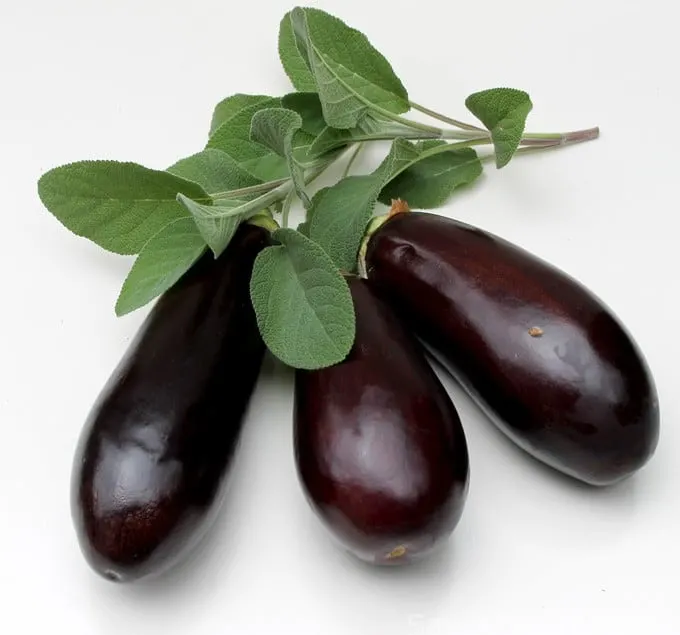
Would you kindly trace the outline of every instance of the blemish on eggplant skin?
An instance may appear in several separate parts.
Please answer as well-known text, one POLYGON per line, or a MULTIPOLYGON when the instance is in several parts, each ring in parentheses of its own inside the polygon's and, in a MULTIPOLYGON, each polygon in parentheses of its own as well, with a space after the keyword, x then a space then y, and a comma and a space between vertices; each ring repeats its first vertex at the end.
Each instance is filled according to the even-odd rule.
POLYGON ((394 548, 390 553, 386 555, 386 559, 390 560, 402 557, 406 554, 407 550, 403 544, 394 548))
POLYGON ((541 337, 544 333, 544 332, 540 327, 534 326, 529 329, 528 332, 531 337, 541 337))

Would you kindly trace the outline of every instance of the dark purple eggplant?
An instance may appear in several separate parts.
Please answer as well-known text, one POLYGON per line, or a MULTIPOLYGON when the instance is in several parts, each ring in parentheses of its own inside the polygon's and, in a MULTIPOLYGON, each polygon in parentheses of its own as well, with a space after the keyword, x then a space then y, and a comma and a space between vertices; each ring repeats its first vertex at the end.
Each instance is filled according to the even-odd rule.
POLYGON ((640 469, 653 456, 659 437, 659 404, 653 379, 642 353, 613 311, 583 285, 554 266, 499 237, 460 222, 429 213, 409 212, 391 216, 368 240, 364 265, 371 284, 449 370, 503 432, 532 456, 566 474, 593 485, 613 484, 640 469))
POLYGON ((206 533, 221 503, 233 454, 238 444, 244 416, 259 373, 265 351, 249 298, 249 280, 255 257, 269 242, 267 231, 259 227, 242 224, 226 251, 217 259, 207 251, 179 281, 158 300, 92 408, 78 444, 72 479, 72 513, 82 551, 93 569, 109 580, 128 581, 159 573, 181 560, 206 533))
POLYGON ((467 445, 456 409, 426 359, 422 348, 389 308, 369 288, 364 279, 348 278, 356 314, 356 341, 347 359, 331 367, 314 371, 296 370, 294 432, 297 472, 308 502, 337 541, 360 559, 375 564, 401 564, 426 555, 451 534, 460 519, 468 492, 469 472, 467 445))

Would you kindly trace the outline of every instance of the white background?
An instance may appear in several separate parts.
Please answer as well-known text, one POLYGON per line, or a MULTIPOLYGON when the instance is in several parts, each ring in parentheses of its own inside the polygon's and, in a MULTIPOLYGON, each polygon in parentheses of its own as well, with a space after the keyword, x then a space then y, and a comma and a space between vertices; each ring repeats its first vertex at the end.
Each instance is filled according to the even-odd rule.
POLYGON ((162 168, 203 147, 213 105, 233 92, 282 94, 290 89, 276 57, 278 21, 293 4, 285 1, 73 0, 8 2, 0 2, 0 440, 0 631, 8 633, 144 634, 449 635, 679 634, 678 571, 680 567, 680 418, 678 306, 678 62, 677 24, 667 0, 628 1, 376 2, 353 0, 317 3, 363 31, 391 61, 414 100, 462 118, 467 93, 504 84, 530 91, 535 107, 528 124, 534 132, 602 126, 599 141, 554 152, 519 158, 501 173, 493 169, 442 211, 505 236, 577 276, 616 310, 644 350, 657 381, 662 407, 662 437, 654 461, 632 479, 608 490, 593 490, 555 475, 513 448, 443 374, 463 419, 471 452, 471 491, 463 518, 446 549, 428 563, 408 569, 375 570, 359 565, 335 547, 307 507, 295 477, 291 441, 291 373, 268 361, 252 404, 234 474, 233 488, 214 531, 187 565, 156 581, 121 587, 95 577, 81 558, 69 518, 68 489, 74 446, 90 406, 145 315, 145 310, 117 320, 112 307, 132 259, 109 254, 64 230, 41 205, 35 190, 39 174, 59 164, 86 158, 113 158, 162 168))

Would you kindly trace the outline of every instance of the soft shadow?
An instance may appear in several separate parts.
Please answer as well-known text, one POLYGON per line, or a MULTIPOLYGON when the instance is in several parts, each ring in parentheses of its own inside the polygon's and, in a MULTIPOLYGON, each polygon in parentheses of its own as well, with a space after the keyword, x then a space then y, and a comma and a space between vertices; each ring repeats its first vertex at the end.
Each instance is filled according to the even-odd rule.
MULTIPOLYGON (((181 603, 193 600, 193 596, 205 594, 205 590, 213 586, 212 582, 228 574, 231 557, 229 549, 219 547, 229 543, 233 524, 231 504, 235 496, 236 484, 232 482, 228 485, 216 519, 206 533, 192 549, 184 555, 182 560, 164 572, 130 583, 124 583, 119 586, 119 593, 125 595, 125 601, 141 603, 145 605, 156 603, 163 605, 176 602, 181 603)), ((242 478, 240 466, 235 464, 234 468, 233 480, 242 478)))
MULTIPOLYGON (((159 575, 153 576, 128 584, 121 585, 121 593, 128 595, 126 600, 148 604, 157 602, 164 604, 175 602, 181 603, 192 599, 193 595, 205 593, 205 589, 212 586, 212 581, 222 577, 230 568, 231 551, 220 547, 229 542, 233 523, 231 505, 235 496, 236 484, 232 482, 227 485, 227 489, 213 525, 193 548, 185 554, 183 560, 159 575)), ((239 466, 235 464, 233 478, 241 478, 239 466)))
POLYGON ((260 379, 269 382, 274 381, 278 387, 284 390, 284 392, 291 392, 294 385, 295 371, 276 358, 267 350, 265 356, 260 379))
POLYGON ((429 588, 433 585, 449 583, 456 568, 455 547, 456 538, 454 529, 452 536, 435 550, 424 557, 412 562, 395 566, 377 566, 361 560, 339 546, 333 545, 338 553, 337 558, 343 567, 360 576, 372 578, 378 580, 380 584, 388 584, 398 586, 406 585, 410 587, 424 585, 429 588))
POLYGON ((508 452, 512 454, 528 471, 536 473, 536 480, 542 480, 545 486, 559 488, 562 494, 574 499, 577 504, 584 504, 591 503, 610 517, 622 520, 630 517, 635 513, 637 484, 640 474, 634 474, 614 484, 603 486, 597 486, 589 484, 567 475, 543 463, 520 448, 495 426, 491 420, 484 415, 490 429, 490 434, 500 437, 502 442, 509 448, 508 452))
MULTIPOLYGON (((512 178, 502 178, 495 184, 504 201, 506 201, 506 210, 516 210, 519 222, 525 222, 533 216, 539 218, 543 217, 547 201, 558 200, 564 197, 564 193, 559 190, 567 187, 565 183, 557 179, 547 178, 549 168, 542 165, 544 159, 541 155, 545 153, 549 153, 560 147, 560 152, 566 149, 559 146, 554 148, 541 150, 535 154, 527 154, 517 158, 517 160, 527 164, 523 169, 518 167, 519 163, 513 163, 510 167, 512 171, 512 178), (544 178, 537 178, 537 174, 543 174, 544 178)), ((551 215, 559 212, 556 206, 551 206, 551 215)))
POLYGON ((134 260, 134 256, 124 256, 107 251, 90 241, 74 235, 64 234, 58 226, 59 235, 56 241, 51 235, 46 235, 39 248, 40 258, 50 263, 63 258, 67 253, 69 262, 77 263, 89 271, 96 271, 98 275, 102 275, 121 282, 125 279, 134 260))
POLYGON ((389 616, 385 616, 385 624, 393 623, 396 627, 412 617, 433 613, 454 594, 456 583, 464 577, 463 565, 456 556, 464 554, 460 551, 465 545, 465 534, 456 528, 451 536, 434 551, 419 560, 396 566, 377 566, 359 559, 335 541, 327 532, 317 520, 317 531, 307 533, 307 557, 316 559, 317 564, 312 585, 318 590, 317 601, 326 603, 341 624, 347 619, 345 631, 357 626, 351 615, 379 615, 376 607, 391 605, 389 616), (335 603, 338 588, 342 588, 343 610, 338 612, 335 603))
POLYGON ((322 564, 319 584, 324 584, 330 580, 333 584, 339 583, 338 576, 348 575, 343 581, 355 584, 376 583, 376 588, 386 585, 390 589, 402 588, 412 590, 416 596, 419 587, 430 588, 434 585, 449 585, 456 567, 456 550, 458 539, 463 540, 465 530, 462 526, 466 519, 462 519, 450 535, 428 554, 416 560, 397 565, 375 565, 360 559, 347 549, 330 531, 305 499, 304 494, 300 491, 291 507, 291 512, 300 518, 300 533, 305 543, 304 551, 306 556, 322 564), (328 572, 334 568, 338 571, 334 574, 328 572))

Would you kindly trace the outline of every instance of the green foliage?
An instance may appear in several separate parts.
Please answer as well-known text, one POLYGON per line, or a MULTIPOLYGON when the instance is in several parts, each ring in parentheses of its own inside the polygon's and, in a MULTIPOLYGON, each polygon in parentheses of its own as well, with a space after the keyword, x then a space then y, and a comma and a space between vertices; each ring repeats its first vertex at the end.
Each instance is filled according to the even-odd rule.
POLYGON ((279 229, 272 235, 281 245, 268 247, 257 256, 251 279, 251 297, 261 335, 270 351, 283 362, 295 368, 312 369, 327 367, 342 361, 350 351, 355 337, 355 317, 353 304, 347 283, 328 256, 319 245, 293 229, 279 229))
POLYGON ((170 222, 145 244, 136 259, 123 285, 115 307, 116 314, 121 316, 142 307, 174 285, 202 254, 205 250, 205 243, 192 219, 188 217, 170 222))
POLYGON ((55 168, 42 176, 38 184, 39 195, 44 205, 64 226, 77 235, 87 238, 107 250, 121 254, 136 254, 160 230, 173 220, 187 216, 186 211, 177 203, 176 198, 178 192, 198 200, 208 201, 208 195, 200 185, 164 171, 153 170, 134 163, 123 163, 112 161, 82 161, 55 168))
POLYGON ((328 125, 337 128, 352 128, 358 125, 370 108, 395 113, 402 113, 409 110, 408 94, 389 63, 370 43, 362 33, 349 27, 339 19, 318 9, 296 7, 291 13, 291 21, 297 49, 313 76, 323 109, 324 118, 328 125))
POLYGON ((517 150, 524 132, 527 117, 533 106, 529 96, 526 92, 520 90, 508 88, 496 88, 472 94, 466 100, 466 106, 487 128, 491 133, 496 153, 496 164, 498 168, 505 167, 517 150))

